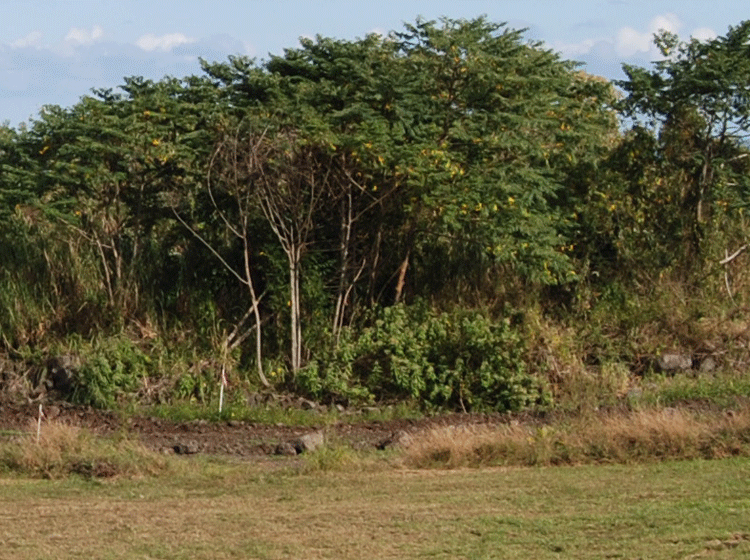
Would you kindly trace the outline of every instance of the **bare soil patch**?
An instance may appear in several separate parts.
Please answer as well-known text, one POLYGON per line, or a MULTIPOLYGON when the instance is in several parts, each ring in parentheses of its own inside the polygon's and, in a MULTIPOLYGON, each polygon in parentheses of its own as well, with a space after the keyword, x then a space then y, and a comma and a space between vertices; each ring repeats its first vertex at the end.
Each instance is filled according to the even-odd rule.
MULTIPOLYGON (((124 417, 115 413, 63 403, 44 405, 44 419, 67 423, 84 428, 102 437, 125 434, 138 440, 149 449, 162 452, 199 453, 247 458, 260 457, 275 454, 280 444, 296 442, 304 435, 324 431, 327 439, 360 450, 384 449, 397 444, 401 439, 435 427, 451 425, 494 425, 510 422, 508 415, 452 414, 416 420, 362 421, 342 421, 314 426, 271 425, 242 421, 210 422, 206 420, 196 420, 188 422, 176 422, 161 418, 132 416, 124 417)), ((10 434, 29 429, 37 420, 40 405, 0 402, 0 433, 10 434)))

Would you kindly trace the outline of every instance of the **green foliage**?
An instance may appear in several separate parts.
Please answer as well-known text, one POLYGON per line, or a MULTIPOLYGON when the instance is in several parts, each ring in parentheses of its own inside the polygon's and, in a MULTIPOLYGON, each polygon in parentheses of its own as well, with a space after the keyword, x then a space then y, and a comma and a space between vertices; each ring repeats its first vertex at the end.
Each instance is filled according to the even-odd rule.
POLYGON ((745 374, 732 371, 725 371, 714 375, 706 376, 693 376, 682 374, 669 377, 656 375, 649 378, 650 390, 642 396, 641 400, 651 405, 664 406, 679 406, 687 402, 701 402, 713 407, 730 409, 745 401, 750 395, 750 381, 745 374))
POLYGON ((344 331, 342 340, 338 346, 332 349, 330 345, 318 352, 317 356, 298 371, 294 378, 294 387, 299 391, 316 399, 353 405, 362 404, 369 404, 374 401, 375 395, 369 386, 361 382, 356 376, 354 368, 355 361, 359 356, 359 348, 358 344, 349 339, 350 331, 344 331))
POLYGON ((747 134, 750 129, 750 105, 747 84, 750 79, 750 20, 729 29, 726 35, 704 41, 694 39, 683 43, 673 34, 663 31, 654 38, 664 57, 649 69, 624 65, 628 79, 618 83, 628 93, 619 106, 625 115, 636 121, 639 132, 634 139, 652 136, 649 145, 626 147, 629 158, 641 171, 639 179, 629 184, 637 187, 627 194, 645 194, 645 201, 635 200, 629 219, 647 218, 644 225, 628 227, 654 230, 657 237, 665 236, 674 253, 679 251, 680 264, 687 266, 701 264, 709 255, 710 239, 719 237, 723 246, 747 235, 745 227, 738 236, 735 228, 743 221, 742 211, 748 206, 747 134), (681 246, 674 242, 681 237, 681 246))
POLYGON ((128 339, 123 337, 108 338, 91 344, 89 348, 82 348, 85 358, 73 382, 72 402, 89 405, 99 408, 112 409, 124 399, 131 400, 142 386, 143 380, 150 375, 152 368, 152 360, 128 339))
POLYGON ((563 247, 569 245, 571 201, 585 179, 584 169, 595 166, 609 139, 615 132, 615 120, 607 105, 614 95, 610 84, 574 70, 576 65, 533 43, 524 43, 521 33, 481 19, 468 21, 419 22, 398 35, 416 89, 428 95, 410 97, 411 102, 421 104, 421 149, 408 176, 416 191, 419 227, 428 233, 421 242, 435 247, 434 261, 425 264, 425 277, 455 277, 472 285, 481 285, 484 278, 499 270, 511 274, 532 285, 564 284, 575 278, 573 266, 563 247), (455 263, 452 270, 445 263, 455 263))
POLYGON ((342 341, 331 361, 319 366, 317 362, 297 378, 301 388, 318 397, 351 399, 376 396, 382 399, 404 399, 413 401, 428 409, 446 408, 456 410, 519 410, 544 401, 545 397, 540 383, 525 371, 523 340, 518 331, 506 320, 494 322, 481 312, 464 310, 441 314, 432 313, 423 303, 410 306, 398 305, 384 309, 373 326, 365 329, 353 340, 342 341))
POLYGON ((292 389, 323 400, 353 403, 406 400, 428 409, 504 410, 525 408, 546 399, 531 370, 607 393, 614 399, 641 358, 673 344, 701 346, 695 321, 748 300, 741 251, 729 263, 716 264, 747 243, 750 164, 747 147, 750 23, 744 22, 716 40, 681 42, 667 33, 655 38, 665 57, 649 69, 626 67, 625 98, 617 104, 613 86, 500 22, 445 19, 407 24, 401 32, 349 40, 317 37, 260 62, 243 57, 203 64, 204 76, 157 81, 126 77, 117 91, 96 90, 69 108, 47 106, 26 129, 0 128, 0 345, 5 352, 40 355, 73 336, 104 341, 82 346, 83 367, 76 400, 108 407, 139 387, 139 379, 158 371, 174 397, 207 403, 215 398, 214 363, 231 355, 241 375, 256 365, 261 383, 292 389), (147 344, 127 342, 161 337, 189 357, 148 360, 147 344), (538 309, 539 324, 494 321, 502 309, 538 309), (686 304, 697 293, 710 294, 715 304, 686 304), (622 135, 616 109, 636 126, 622 135), (680 297, 661 298, 653 286, 662 283, 680 297), (540 342, 546 331, 565 334, 559 342, 540 342))

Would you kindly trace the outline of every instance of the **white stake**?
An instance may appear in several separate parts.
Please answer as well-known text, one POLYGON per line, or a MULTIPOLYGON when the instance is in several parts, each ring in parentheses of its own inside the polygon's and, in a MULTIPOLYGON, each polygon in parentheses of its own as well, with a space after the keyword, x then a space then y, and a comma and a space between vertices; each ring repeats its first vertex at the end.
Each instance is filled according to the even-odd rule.
POLYGON ((226 382, 225 367, 223 364, 222 369, 220 384, 220 391, 219 410, 219 414, 221 414, 223 407, 224 393, 224 389, 226 382))
POLYGON ((41 426, 41 422, 44 415, 42 408, 42 404, 40 402, 39 407, 36 437, 36 443, 39 443, 40 438, 41 426))

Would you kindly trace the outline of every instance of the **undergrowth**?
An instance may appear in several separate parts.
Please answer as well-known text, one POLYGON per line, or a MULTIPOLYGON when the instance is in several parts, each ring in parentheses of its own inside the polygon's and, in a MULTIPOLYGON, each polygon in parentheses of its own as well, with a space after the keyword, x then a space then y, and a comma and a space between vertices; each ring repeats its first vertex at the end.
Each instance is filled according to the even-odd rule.
POLYGON ((750 400, 729 411, 715 409, 693 410, 686 408, 654 408, 574 416, 552 423, 510 424, 499 426, 452 426, 436 428, 408 439, 404 446, 403 461, 405 465, 418 468, 433 467, 447 468, 493 466, 544 466, 565 464, 610 463, 629 463, 675 459, 718 458, 738 455, 750 456, 750 400))
POLYGON ((229 397, 227 403, 219 413, 217 402, 200 403, 182 400, 170 403, 132 408, 131 413, 161 418, 176 422, 188 422, 202 420, 213 422, 240 421, 265 425, 280 424, 295 426, 314 426, 335 423, 381 422, 396 420, 415 419, 424 417, 424 413, 411 403, 401 403, 379 407, 367 407, 340 411, 334 407, 307 409, 279 404, 255 405, 251 406, 229 397))
POLYGON ((145 448, 137 442, 123 437, 114 439, 99 438, 82 428, 68 424, 54 421, 42 424, 37 438, 36 427, 30 427, 28 432, 17 436, 10 442, 0 444, 0 470, 36 478, 58 479, 73 475, 77 475, 87 478, 98 478, 154 476, 169 472, 170 466, 166 458, 145 448))

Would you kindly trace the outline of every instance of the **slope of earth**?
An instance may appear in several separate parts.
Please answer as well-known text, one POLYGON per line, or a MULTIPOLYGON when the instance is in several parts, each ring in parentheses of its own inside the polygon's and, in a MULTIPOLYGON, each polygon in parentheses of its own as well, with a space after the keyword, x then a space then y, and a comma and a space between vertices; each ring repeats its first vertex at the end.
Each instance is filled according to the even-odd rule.
MULTIPOLYGON (((360 450, 385 448, 397 442, 402 437, 441 425, 492 424, 506 423, 510 418, 506 415, 454 414, 416 420, 395 420, 376 422, 341 421, 325 425, 298 427, 262 424, 242 421, 210 422, 203 420, 176 422, 160 418, 131 416, 123 417, 114 413, 83 407, 77 407, 64 403, 44 406, 44 420, 64 422, 84 428, 100 436, 108 436, 124 433, 139 440, 147 447, 156 451, 186 453, 201 453, 249 458, 269 455, 293 448, 303 436, 323 432, 327 438, 360 450)), ((39 404, 0 403, 0 434, 15 434, 19 431, 34 431, 39 412, 39 404)))

